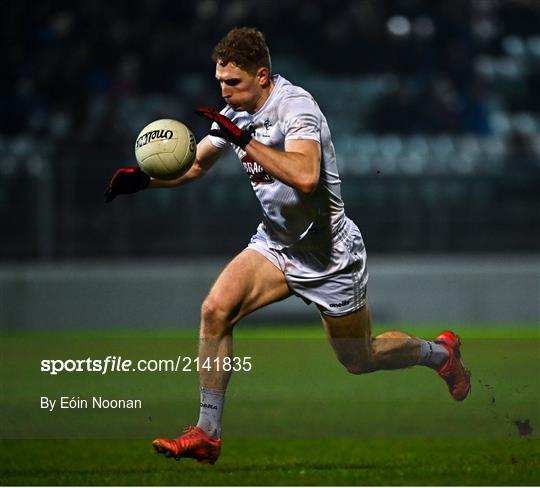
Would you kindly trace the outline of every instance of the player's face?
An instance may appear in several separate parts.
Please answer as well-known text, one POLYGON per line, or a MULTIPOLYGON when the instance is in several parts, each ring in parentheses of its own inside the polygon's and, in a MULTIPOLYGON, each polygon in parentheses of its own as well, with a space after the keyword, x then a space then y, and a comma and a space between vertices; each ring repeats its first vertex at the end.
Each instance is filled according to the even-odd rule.
POLYGON ((261 68, 254 74, 250 74, 232 63, 223 65, 218 62, 216 65, 216 72, 215 76, 220 84, 222 96, 227 104, 235 111, 246 111, 250 113, 254 113, 261 107, 268 96, 269 78, 269 70, 266 68, 261 68))

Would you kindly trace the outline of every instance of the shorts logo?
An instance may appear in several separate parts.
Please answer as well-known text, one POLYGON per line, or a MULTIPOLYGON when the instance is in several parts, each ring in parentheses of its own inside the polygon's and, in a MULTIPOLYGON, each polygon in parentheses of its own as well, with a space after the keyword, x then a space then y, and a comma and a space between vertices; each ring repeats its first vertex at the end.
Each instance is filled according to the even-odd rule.
POLYGON ((349 304, 350 304, 351 300, 349 299, 345 300, 342 300, 344 301, 334 304, 330 304, 328 305, 332 308, 336 308, 345 306, 349 304))

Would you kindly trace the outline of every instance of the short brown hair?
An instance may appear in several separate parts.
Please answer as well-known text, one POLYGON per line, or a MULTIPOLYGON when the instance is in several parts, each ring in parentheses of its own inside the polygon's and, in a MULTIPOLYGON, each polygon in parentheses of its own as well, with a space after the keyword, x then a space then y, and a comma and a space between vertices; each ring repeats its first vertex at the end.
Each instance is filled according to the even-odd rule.
POLYGON ((242 28, 235 27, 223 38, 219 42, 213 50, 212 61, 225 65, 231 62, 240 68, 250 73, 255 73, 259 68, 264 67, 271 70, 271 62, 269 50, 263 34, 258 30, 254 28, 240 27, 242 28))

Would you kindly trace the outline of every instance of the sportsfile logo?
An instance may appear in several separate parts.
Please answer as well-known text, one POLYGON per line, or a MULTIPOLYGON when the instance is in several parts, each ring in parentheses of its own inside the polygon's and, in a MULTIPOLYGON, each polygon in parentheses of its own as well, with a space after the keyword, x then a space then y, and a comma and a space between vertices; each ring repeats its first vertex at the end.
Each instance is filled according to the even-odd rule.
POLYGON ((167 139, 167 140, 172 139, 173 135, 173 130, 168 130, 162 129, 160 130, 156 130, 150 131, 146 133, 139 137, 136 141, 135 148, 137 149, 153 141, 167 139))
POLYGON ((125 358, 121 356, 107 356, 103 358, 94 358, 90 357, 75 359, 42 359, 40 363, 40 371, 54 376, 59 374, 87 372, 98 373, 102 375, 112 373, 143 372, 147 373, 162 372, 188 372, 206 370, 206 371, 247 372, 252 370, 251 356, 218 358, 201 360, 200 358, 179 355, 173 359, 144 359, 134 360, 125 358))

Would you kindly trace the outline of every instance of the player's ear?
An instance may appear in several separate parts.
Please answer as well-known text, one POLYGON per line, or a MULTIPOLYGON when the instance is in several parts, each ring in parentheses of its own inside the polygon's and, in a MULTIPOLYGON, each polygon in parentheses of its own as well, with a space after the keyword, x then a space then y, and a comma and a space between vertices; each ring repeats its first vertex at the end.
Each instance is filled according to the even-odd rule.
POLYGON ((259 68, 256 74, 256 77, 260 86, 265 87, 266 87, 269 82, 270 76, 270 71, 269 69, 265 67, 260 67, 262 68, 259 68))

